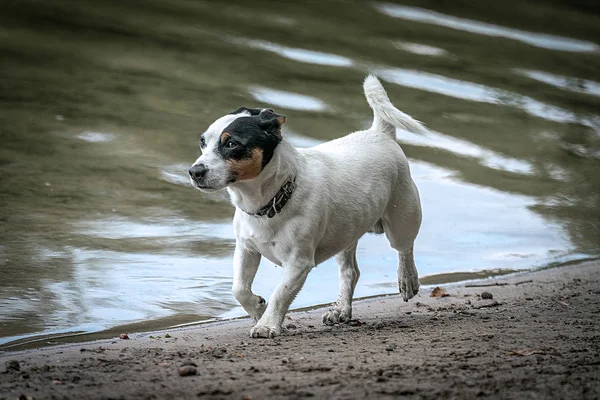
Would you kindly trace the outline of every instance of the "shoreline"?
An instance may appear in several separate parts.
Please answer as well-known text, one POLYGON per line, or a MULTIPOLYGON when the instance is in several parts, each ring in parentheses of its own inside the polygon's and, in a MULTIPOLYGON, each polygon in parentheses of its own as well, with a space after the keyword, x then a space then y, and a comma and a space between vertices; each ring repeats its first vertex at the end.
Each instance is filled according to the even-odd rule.
MULTIPOLYGON (((71 343, 81 343, 118 337, 120 333, 125 332, 146 333, 159 332, 187 326, 198 326, 213 322, 221 322, 248 317, 242 310, 242 315, 230 317, 191 316, 189 322, 170 324, 163 322, 180 316, 175 315, 157 319, 144 320, 113 326, 101 330, 83 331, 71 330, 64 328, 53 331, 28 333, 20 335, 9 336, 5 338, 0 337, 0 355, 4 352, 48 347, 71 343), (2 339, 11 339, 3 343, 2 339)), ((561 262, 554 262, 542 266, 519 270, 509 269, 486 269, 479 271, 442 273, 427 275, 419 279, 423 290, 438 285, 454 285, 502 277, 507 277, 523 273, 528 273, 551 268, 559 268, 570 265, 584 262, 600 260, 600 258, 586 257, 587 258, 569 260, 561 262)), ((329 307, 331 303, 321 303, 292 309, 288 313, 310 310, 323 309, 329 307)), ((354 302, 375 298, 391 296, 397 293, 383 293, 374 295, 355 298, 354 302)))
MULTIPOLYGON (((193 327, 218 322, 224 322, 248 317, 242 310, 242 315, 230 317, 191 316, 189 322, 170 324, 163 322, 180 316, 175 315, 157 319, 144 320, 113 326, 101 330, 83 331, 71 330, 67 328, 46 332, 35 332, 28 334, 11 336, 6 338, 15 338, 3 343, 0 336, 0 356, 5 352, 52 347, 72 343, 82 343, 113 338, 124 332, 143 333, 152 333, 187 327, 193 327)), ((504 277, 510 277, 555 268, 561 268, 588 262, 600 261, 600 257, 586 257, 559 262, 553 262, 545 265, 522 270, 508 269, 487 269, 479 271, 442 273, 427 275, 419 279, 422 290, 441 285, 458 285, 504 277)), ((325 309, 329 307, 331 303, 320 303, 312 305, 290 309, 288 313, 325 309)), ((374 295, 355 298, 353 302, 357 302, 374 298, 382 298, 394 295, 398 293, 383 293, 374 295)))
POLYGON ((399 295, 371 298, 355 302, 353 323, 325 327, 320 320, 323 308, 290 312, 286 318, 284 334, 276 339, 249 339, 251 323, 248 317, 160 331, 130 334, 128 341, 116 338, 36 349, 0 352, 0 373, 10 360, 18 361, 19 371, 10 368, 0 375, 0 399, 17 398, 22 395, 37 398, 218 398, 394 398, 400 396, 411 398, 459 397, 528 398, 592 398, 600 396, 600 379, 596 376, 600 358, 600 262, 596 260, 568 266, 532 271, 487 279, 481 284, 467 283, 440 285, 449 296, 435 299, 423 290, 411 301, 404 303, 399 295), (491 293, 494 299, 481 300, 483 291, 491 293), (191 376, 180 376, 181 368, 187 368, 191 376))

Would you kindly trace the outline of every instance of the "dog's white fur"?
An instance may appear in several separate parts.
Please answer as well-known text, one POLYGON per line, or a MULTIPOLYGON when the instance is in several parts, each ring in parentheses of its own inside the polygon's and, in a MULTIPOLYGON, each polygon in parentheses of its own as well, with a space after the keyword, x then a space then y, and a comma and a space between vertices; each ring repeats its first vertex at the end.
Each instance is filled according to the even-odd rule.
POLYGON ((250 333, 252 337, 273 337, 280 334, 282 322, 291 303, 302 287, 311 269, 334 255, 339 266, 340 284, 339 298, 332 309, 323 315, 323 322, 330 324, 351 320, 352 311, 352 296, 360 274, 355 256, 358 239, 368 231, 384 231, 391 245, 399 253, 398 283, 405 302, 417 293, 419 287, 418 276, 413 257, 413 243, 419 230, 421 221, 421 209, 418 191, 411 177, 407 159, 395 139, 396 126, 415 133, 427 133, 426 129, 417 121, 395 108, 377 78, 371 74, 364 82, 365 96, 374 113, 373 127, 308 149, 296 149, 284 139, 277 147, 271 160, 256 178, 227 184, 224 162, 211 154, 224 128, 235 119, 249 114, 227 115, 214 122, 204 135, 208 150, 194 164, 204 163, 214 175, 208 178, 213 189, 227 188, 236 210, 233 222, 236 241, 234 260, 233 294, 241 305, 256 322, 250 333), (252 292, 251 287, 262 255, 284 269, 283 278, 268 302, 252 292), (272 218, 251 216, 243 211, 255 211, 268 203, 290 177, 296 177, 296 188, 291 198, 279 214, 272 218))

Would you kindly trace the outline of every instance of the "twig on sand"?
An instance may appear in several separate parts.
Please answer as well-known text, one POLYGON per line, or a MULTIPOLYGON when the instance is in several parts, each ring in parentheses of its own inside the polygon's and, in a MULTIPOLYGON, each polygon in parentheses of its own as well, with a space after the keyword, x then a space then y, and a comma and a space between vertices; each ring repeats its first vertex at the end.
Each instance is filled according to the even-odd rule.
MULTIPOLYGON (((495 282, 497 283, 483 284, 468 284, 464 286, 467 288, 487 287, 496 286, 506 286, 510 284, 508 283, 501 283, 495 282)), ((530 283, 534 281, 532 280, 525 280, 527 281, 523 281, 514 283, 515 287, 516 286, 526 283, 530 283)))
POLYGON ((525 280, 527 281, 516 282, 515 285, 516 286, 526 283, 530 283, 534 281, 532 280, 525 280))
POLYGON ((509 284, 507 283, 499 283, 495 282, 497 283, 485 284, 469 284, 464 286, 467 288, 485 287, 498 286, 505 286, 509 284))

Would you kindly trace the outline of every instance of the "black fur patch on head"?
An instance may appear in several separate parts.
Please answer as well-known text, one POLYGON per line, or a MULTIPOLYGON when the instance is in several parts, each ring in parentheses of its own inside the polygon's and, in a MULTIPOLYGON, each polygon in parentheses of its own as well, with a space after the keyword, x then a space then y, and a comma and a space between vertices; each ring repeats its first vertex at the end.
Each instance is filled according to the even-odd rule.
POLYGON ((260 113, 264 110, 270 110, 272 113, 273 111, 272 109, 252 108, 245 107, 241 107, 236 110, 230 113, 231 114, 239 114, 243 112, 249 112, 251 116, 255 116, 260 115, 260 113))
POLYGON ((250 109, 242 107, 245 110, 261 110, 258 114, 245 117, 240 117, 235 120, 224 129, 219 140, 218 151, 225 160, 238 161, 251 159, 256 156, 258 150, 262 153, 261 170, 265 167, 271 159, 277 146, 281 140, 281 124, 285 121, 285 117, 276 113, 270 109, 250 109))

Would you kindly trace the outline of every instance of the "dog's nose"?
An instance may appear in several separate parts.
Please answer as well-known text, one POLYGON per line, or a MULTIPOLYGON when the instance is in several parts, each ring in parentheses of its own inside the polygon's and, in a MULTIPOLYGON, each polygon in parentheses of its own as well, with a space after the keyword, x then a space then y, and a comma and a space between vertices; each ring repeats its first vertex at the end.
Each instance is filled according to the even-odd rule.
POLYGON ((189 174, 191 178, 195 180, 202 179, 206 174, 208 170, 205 166, 204 164, 193 165, 189 170, 189 174))

